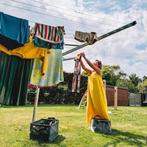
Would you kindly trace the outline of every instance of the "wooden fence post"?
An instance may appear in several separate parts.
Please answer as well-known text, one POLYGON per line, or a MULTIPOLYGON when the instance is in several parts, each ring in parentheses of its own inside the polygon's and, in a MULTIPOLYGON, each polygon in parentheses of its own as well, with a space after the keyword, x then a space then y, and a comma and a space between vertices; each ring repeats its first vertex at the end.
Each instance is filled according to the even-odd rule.
POLYGON ((106 93, 106 80, 103 80, 104 88, 106 93))
POLYGON ((114 109, 116 110, 117 109, 118 101, 118 87, 116 85, 114 88, 114 109))

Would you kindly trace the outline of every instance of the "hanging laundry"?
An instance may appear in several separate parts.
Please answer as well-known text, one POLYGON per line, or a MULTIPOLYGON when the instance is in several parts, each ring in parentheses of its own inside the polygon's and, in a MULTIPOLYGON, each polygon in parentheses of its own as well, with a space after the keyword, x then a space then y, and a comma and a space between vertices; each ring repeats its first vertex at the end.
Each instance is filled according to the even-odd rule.
POLYGON ((57 26, 57 27, 45 25, 44 24, 40 24, 36 23, 35 28, 35 36, 41 39, 50 43, 59 43, 59 44, 63 42, 63 37, 65 32, 64 31, 64 27, 62 26, 57 26))
POLYGON ((29 40, 29 29, 28 20, 21 19, 16 17, 5 14, 1 12, 0 13, 0 44, 2 44, 10 50, 11 50, 18 47, 23 46, 23 44, 27 43, 29 40))
POLYGON ((75 59, 75 64, 73 76, 72 85, 72 92, 78 92, 79 94, 80 90, 80 86, 81 72, 81 66, 80 59, 81 58, 77 57, 75 59))
POLYGON ((74 38, 79 41, 82 42, 86 42, 91 45, 92 44, 94 44, 97 40, 97 36, 95 32, 92 32, 90 33, 77 31, 75 33, 75 37, 74 38))
POLYGON ((36 23, 34 29, 34 44, 39 47, 59 49, 63 49, 64 39, 64 33, 65 35, 64 27, 62 26, 57 26, 57 27, 45 25, 44 24, 40 24, 36 23))
POLYGON ((35 85, 41 87, 45 87, 52 86, 64 81, 63 73, 62 56, 62 50, 58 49, 54 50, 56 49, 50 49, 49 51, 51 52, 46 56, 48 56, 48 60, 46 73, 43 76, 41 72, 42 65, 42 61, 37 59, 34 60, 33 70, 32 72, 30 84, 33 85, 35 85))
POLYGON ((26 103, 27 95, 27 91, 28 83, 29 83, 32 70, 33 60, 26 59, 22 59, 18 57, 14 56, 9 56, 1 52, 0 53, 0 103, 6 105, 23 105, 26 103))
POLYGON ((33 43, 29 43, 27 44, 23 47, 18 48, 12 51, 11 52, 12 55, 19 56, 20 58, 27 59, 38 59, 42 62, 42 66, 41 70, 42 68, 41 72, 43 76, 47 70, 48 62, 48 55, 50 52, 50 50, 48 50, 45 48, 41 48, 35 47, 33 43))
POLYGON ((34 45, 37 47, 45 48, 52 49, 50 48, 55 49, 63 49, 64 47, 64 42, 58 44, 50 43, 46 41, 42 40, 41 39, 36 37, 35 35, 34 38, 34 45))
POLYGON ((0 44, 1 44, 7 48, 9 49, 7 50, 10 50, 23 46, 23 44, 21 44, 14 40, 8 38, 4 36, 0 35, 0 44))
POLYGON ((50 51, 48 49, 35 47, 33 43, 32 44, 31 40, 30 38, 30 42, 25 44, 23 47, 20 47, 13 50, 8 50, 7 48, 0 44, 0 51, 1 51, 9 55, 17 56, 23 59, 36 59, 36 58, 41 60, 42 62, 42 73, 43 75, 46 71, 47 67, 47 61, 48 63, 47 59, 48 61, 47 55, 50 51))

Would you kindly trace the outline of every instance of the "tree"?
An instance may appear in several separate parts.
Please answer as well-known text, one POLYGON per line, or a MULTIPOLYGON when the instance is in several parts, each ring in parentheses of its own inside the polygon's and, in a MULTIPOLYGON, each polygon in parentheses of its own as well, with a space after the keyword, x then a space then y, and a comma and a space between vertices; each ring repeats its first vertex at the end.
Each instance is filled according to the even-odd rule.
POLYGON ((143 93, 144 91, 144 87, 142 82, 138 83, 138 84, 137 88, 140 93, 143 93))
POLYGON ((133 74, 129 75, 129 78, 132 83, 136 86, 138 85, 138 83, 142 81, 135 73, 131 73, 133 74))
POLYGON ((120 87, 124 87, 128 88, 129 92, 136 93, 138 92, 138 90, 136 86, 132 83, 133 82, 128 79, 118 79, 116 85, 116 86, 120 87))
POLYGON ((147 93, 147 80, 146 78, 143 82, 144 90, 145 93, 147 93))
POLYGON ((143 80, 143 82, 140 82, 137 87, 140 93, 145 93, 143 92, 147 93, 147 79, 143 80))
POLYGON ((127 75, 127 74, 122 71, 120 71, 119 74, 121 79, 125 79, 127 75))
POLYGON ((143 81, 147 79, 147 76, 143 76, 143 81))
POLYGON ((122 71, 121 70, 119 65, 111 65, 113 66, 108 65, 104 65, 103 68, 102 73, 103 71, 103 79, 105 79, 106 80, 108 85, 110 85, 115 86, 118 79, 123 78, 127 77, 126 76, 126 74, 122 71))

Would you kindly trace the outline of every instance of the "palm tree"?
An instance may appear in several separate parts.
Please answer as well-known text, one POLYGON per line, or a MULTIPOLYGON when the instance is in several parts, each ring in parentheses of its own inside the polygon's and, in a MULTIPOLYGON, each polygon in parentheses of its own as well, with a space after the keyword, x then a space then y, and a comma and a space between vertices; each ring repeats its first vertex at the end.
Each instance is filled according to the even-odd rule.
POLYGON ((137 75, 133 73, 134 74, 129 75, 129 78, 132 83, 136 86, 138 85, 138 83, 142 81, 137 75))

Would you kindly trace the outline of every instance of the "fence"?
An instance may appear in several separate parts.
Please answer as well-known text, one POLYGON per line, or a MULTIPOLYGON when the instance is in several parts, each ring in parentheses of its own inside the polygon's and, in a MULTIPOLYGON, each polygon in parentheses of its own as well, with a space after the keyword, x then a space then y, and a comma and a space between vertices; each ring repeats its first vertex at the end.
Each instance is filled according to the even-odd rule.
POLYGON ((129 105, 132 106, 147 106, 147 94, 143 93, 137 93, 139 94, 131 93, 129 95, 129 105))
POLYGON ((141 94, 130 93, 129 96, 129 105, 132 106, 141 106, 142 104, 142 102, 141 97, 142 99, 141 94))
POLYGON ((114 107, 121 106, 128 106, 129 102, 128 95, 129 95, 128 88, 120 87, 111 86, 107 85, 106 87, 106 91, 108 106, 116 106, 114 107))

